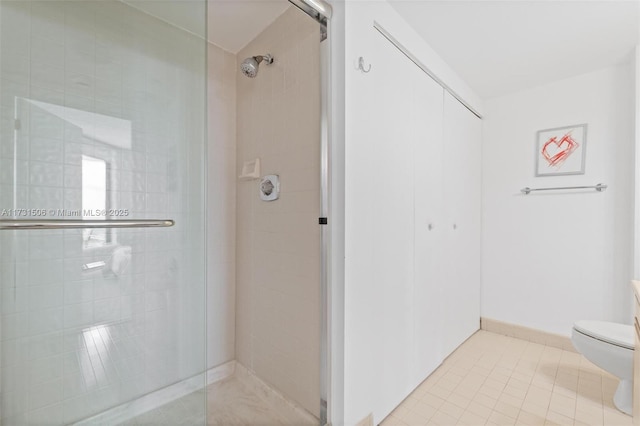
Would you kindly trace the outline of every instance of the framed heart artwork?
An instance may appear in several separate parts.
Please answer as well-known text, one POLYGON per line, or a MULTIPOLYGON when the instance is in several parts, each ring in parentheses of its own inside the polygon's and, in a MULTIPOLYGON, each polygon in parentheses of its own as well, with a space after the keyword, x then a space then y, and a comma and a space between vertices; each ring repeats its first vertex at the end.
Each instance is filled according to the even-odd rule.
POLYGON ((580 124, 571 126, 543 130, 537 131, 536 146, 536 172, 535 176, 551 176, 585 174, 587 124, 580 124))

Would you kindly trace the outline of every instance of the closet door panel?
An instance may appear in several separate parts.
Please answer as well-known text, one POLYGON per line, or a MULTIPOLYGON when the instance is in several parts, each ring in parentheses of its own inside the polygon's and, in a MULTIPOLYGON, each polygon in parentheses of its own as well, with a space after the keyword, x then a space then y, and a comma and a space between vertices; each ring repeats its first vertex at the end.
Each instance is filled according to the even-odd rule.
POLYGON ((481 248, 481 120, 451 95, 445 92, 444 103, 444 183, 446 214, 446 243, 445 247, 447 276, 443 299, 444 315, 444 349, 447 354, 454 350, 479 328, 480 306, 481 248))
POLYGON ((372 248, 372 261, 370 266, 373 270, 371 286, 376 295, 376 309, 378 314, 371 326, 377 333, 377 347, 373 355, 376 359, 376 381, 377 385, 375 406, 379 409, 377 417, 387 415, 409 392, 412 371, 409 361, 409 355, 413 350, 413 321, 414 315, 413 292, 414 270, 413 246, 414 236, 413 185, 414 131, 411 117, 414 106, 411 102, 416 80, 415 65, 381 35, 374 30, 376 47, 371 71, 365 78, 373 78, 375 92, 373 113, 368 124, 372 128, 370 145, 373 171, 369 177, 367 192, 371 198, 374 207, 369 214, 375 216, 378 225, 370 231, 375 235, 375 243, 372 248))
POLYGON ((414 167, 415 233, 414 252, 415 276, 414 287, 415 319, 414 334, 415 347, 414 356, 415 376, 418 380, 415 386, 437 368, 444 358, 442 343, 442 312, 441 307, 442 289, 445 285, 441 264, 443 238, 445 233, 444 225, 442 179, 442 143, 443 103, 444 89, 420 69, 414 92, 414 127, 416 131, 414 138, 414 167))
POLYGON ((376 208, 371 212, 380 224, 375 230, 377 244, 371 249, 374 254, 372 264, 374 281, 372 285, 379 296, 378 317, 373 325, 379 334, 375 356, 377 368, 376 373, 376 420, 385 417, 438 366, 442 360, 440 329, 439 290, 442 278, 437 278, 442 229, 438 224, 442 221, 441 157, 442 151, 443 89, 395 46, 375 30, 375 57, 368 77, 373 77, 375 92, 375 111, 370 121, 372 139, 371 146, 375 160, 368 192, 375 201, 376 208))

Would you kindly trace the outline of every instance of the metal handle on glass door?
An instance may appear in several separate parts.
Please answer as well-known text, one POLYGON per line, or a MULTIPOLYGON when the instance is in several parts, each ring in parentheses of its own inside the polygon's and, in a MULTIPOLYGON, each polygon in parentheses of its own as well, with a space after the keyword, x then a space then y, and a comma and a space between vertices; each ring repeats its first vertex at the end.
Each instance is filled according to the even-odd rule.
POLYGON ((0 230, 24 230, 47 229, 71 229, 94 228, 138 228, 161 227, 171 227, 176 223, 172 220, 79 220, 22 220, 6 219, 0 221, 0 230))

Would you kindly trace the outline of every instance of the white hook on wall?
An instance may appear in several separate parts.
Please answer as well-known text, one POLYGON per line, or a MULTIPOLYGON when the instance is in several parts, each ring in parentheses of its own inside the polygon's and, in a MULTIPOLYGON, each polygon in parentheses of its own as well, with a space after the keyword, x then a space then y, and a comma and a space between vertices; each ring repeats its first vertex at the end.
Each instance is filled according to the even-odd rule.
POLYGON ((365 69, 364 64, 364 59, 363 57, 359 57, 358 62, 358 68, 361 72, 365 73, 369 73, 371 69, 371 64, 369 64, 367 69, 365 69))

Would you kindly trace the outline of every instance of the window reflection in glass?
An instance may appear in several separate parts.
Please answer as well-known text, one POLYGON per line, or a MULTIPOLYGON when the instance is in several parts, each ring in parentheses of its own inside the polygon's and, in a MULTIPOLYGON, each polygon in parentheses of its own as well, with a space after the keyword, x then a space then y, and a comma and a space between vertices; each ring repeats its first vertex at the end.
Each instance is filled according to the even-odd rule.
MULTIPOLYGON (((83 219, 92 220, 106 218, 103 216, 97 216, 96 214, 107 209, 107 166, 106 161, 86 155, 82 155, 82 213, 83 219)), ((83 229, 83 236, 84 248, 90 248, 105 245, 108 241, 107 229, 103 228, 90 228, 88 229, 83 229)))

